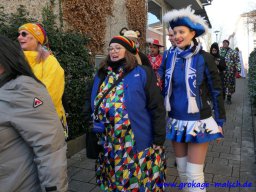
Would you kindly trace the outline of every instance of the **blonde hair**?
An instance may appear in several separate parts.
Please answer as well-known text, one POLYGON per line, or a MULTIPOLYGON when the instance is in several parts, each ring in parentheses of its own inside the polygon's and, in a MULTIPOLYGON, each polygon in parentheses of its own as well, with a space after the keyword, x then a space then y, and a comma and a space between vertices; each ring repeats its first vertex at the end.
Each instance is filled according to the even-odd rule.
POLYGON ((36 60, 38 63, 39 63, 46 60, 47 58, 51 53, 52 52, 50 52, 43 47, 39 42, 38 44, 38 49, 37 47, 38 54, 36 60))

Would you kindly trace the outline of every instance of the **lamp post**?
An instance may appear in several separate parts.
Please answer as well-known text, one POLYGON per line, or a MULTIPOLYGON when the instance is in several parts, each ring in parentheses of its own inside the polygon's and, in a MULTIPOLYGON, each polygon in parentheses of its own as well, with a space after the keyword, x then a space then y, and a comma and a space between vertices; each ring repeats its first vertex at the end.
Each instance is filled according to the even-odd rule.
POLYGON ((216 43, 218 40, 218 33, 221 32, 217 30, 215 31, 214 32, 216 36, 216 43))

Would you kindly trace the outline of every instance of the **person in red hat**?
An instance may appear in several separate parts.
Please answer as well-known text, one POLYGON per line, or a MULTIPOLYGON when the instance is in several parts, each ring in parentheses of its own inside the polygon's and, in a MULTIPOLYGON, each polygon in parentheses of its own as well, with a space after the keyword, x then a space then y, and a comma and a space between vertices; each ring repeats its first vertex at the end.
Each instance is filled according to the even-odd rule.
POLYGON ((158 74, 158 70, 161 65, 162 61, 162 55, 160 53, 160 48, 164 46, 159 43, 159 40, 155 39, 151 39, 149 42, 148 40, 149 44, 150 54, 148 54, 148 58, 155 73, 157 78, 157 85, 161 90, 162 84, 162 82, 159 75, 158 74))
POLYGON ((156 74, 157 72, 159 67, 160 67, 162 60, 162 55, 160 53, 160 48, 163 47, 165 47, 158 42, 160 41, 156 39, 152 39, 149 43, 150 53, 148 56, 149 62, 150 60, 151 65, 155 72, 156 74))

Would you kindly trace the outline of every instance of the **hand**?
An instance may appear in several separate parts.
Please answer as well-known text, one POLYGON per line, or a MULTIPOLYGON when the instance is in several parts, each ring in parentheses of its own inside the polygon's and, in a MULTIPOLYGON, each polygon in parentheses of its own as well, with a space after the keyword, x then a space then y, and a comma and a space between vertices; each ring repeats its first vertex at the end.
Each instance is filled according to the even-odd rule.
MULTIPOLYGON (((224 135, 223 132, 222 126, 221 128, 220 126, 218 127, 221 134, 224 135)), ((219 138, 217 139, 216 140, 218 144, 221 142, 222 138, 219 138)))
POLYGON ((155 150, 159 150, 163 149, 163 146, 158 145, 154 144, 153 145, 153 149, 155 150))

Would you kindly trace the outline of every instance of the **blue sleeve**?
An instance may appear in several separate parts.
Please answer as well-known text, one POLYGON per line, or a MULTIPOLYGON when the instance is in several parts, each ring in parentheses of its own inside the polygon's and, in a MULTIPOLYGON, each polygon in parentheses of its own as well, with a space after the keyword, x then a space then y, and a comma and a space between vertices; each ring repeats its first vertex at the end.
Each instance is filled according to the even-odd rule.
POLYGON ((98 89, 100 81, 100 79, 96 73, 96 75, 94 79, 92 90, 91 95, 91 110, 93 113, 94 109, 94 101, 97 94, 98 89))
POLYGON ((155 73, 154 73, 153 69, 148 68, 144 68, 147 74, 147 80, 145 88, 145 90, 147 98, 147 108, 149 111, 151 115, 151 119, 153 128, 153 142, 154 144, 162 146, 164 144, 166 135, 166 128, 165 130, 166 124, 165 117, 166 113, 164 105, 164 101, 159 88, 157 86, 157 81, 155 77, 155 73))

